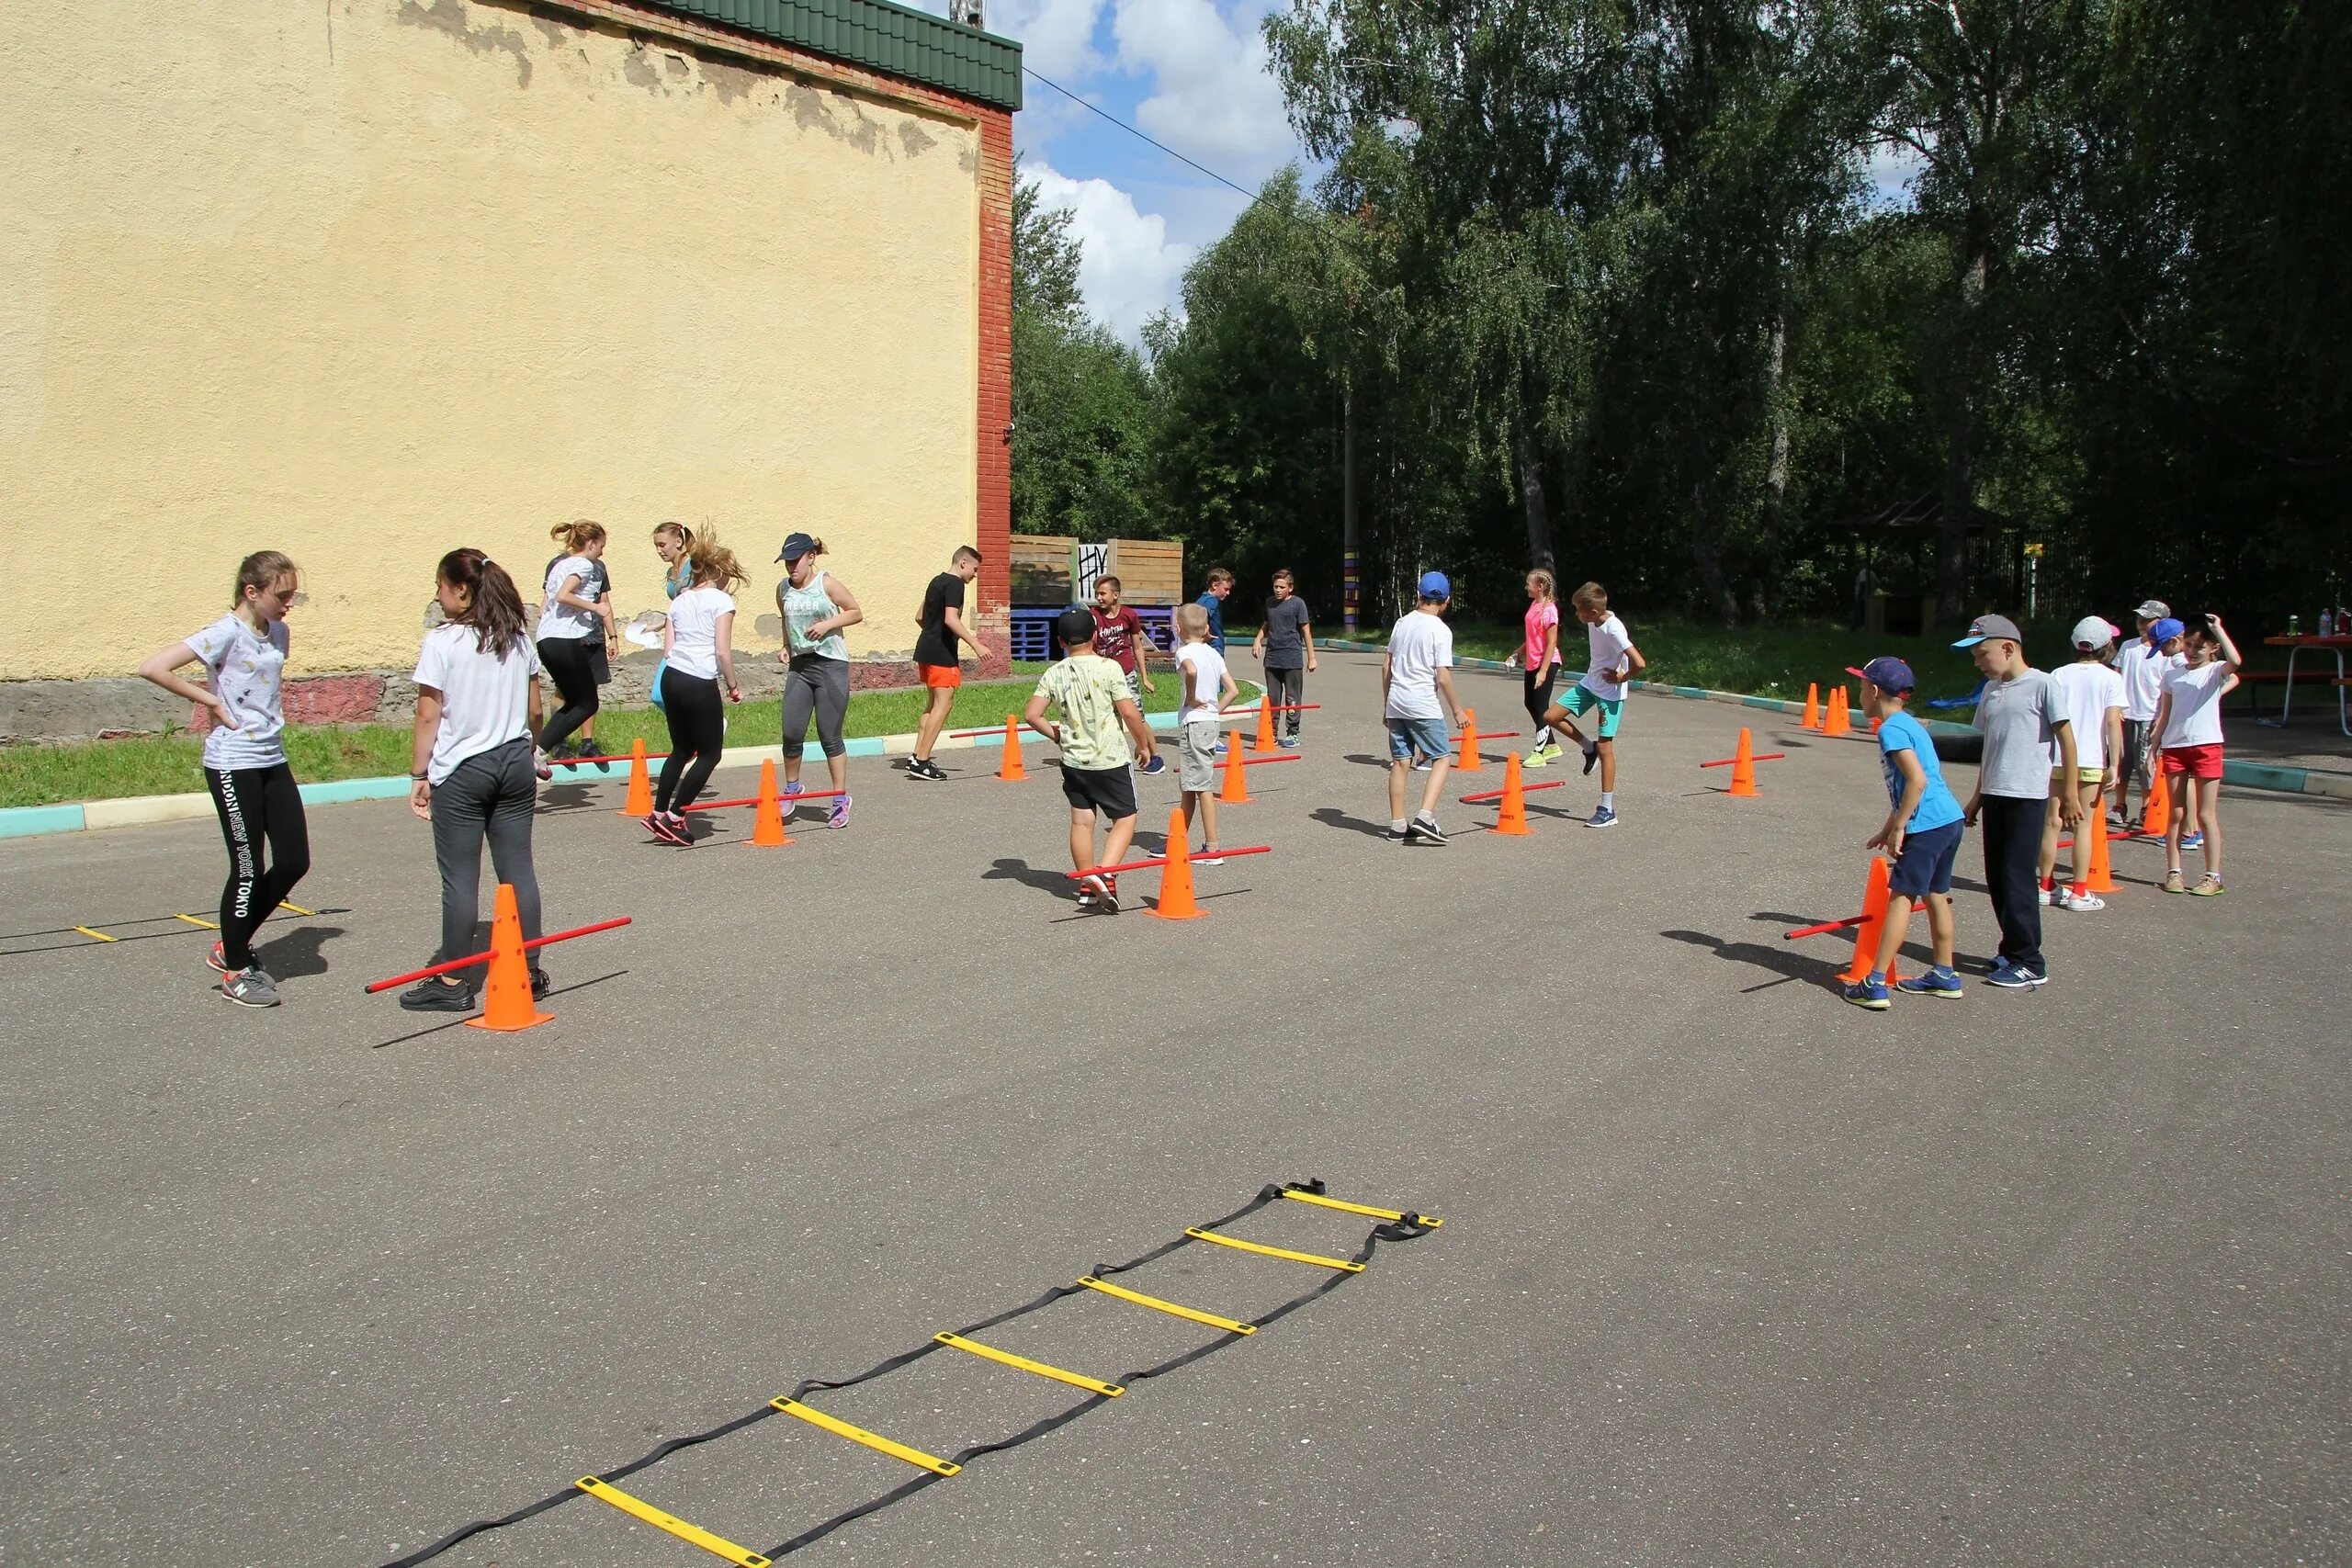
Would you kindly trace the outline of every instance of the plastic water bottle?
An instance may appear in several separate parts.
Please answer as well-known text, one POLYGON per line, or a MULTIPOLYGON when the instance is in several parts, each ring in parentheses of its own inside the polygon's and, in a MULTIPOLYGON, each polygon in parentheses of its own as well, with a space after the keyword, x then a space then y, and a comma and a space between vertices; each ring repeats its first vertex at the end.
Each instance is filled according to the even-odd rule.
POLYGON ((2324 605, 2317 619, 2317 635, 2321 639, 2334 636, 2331 611, 2324 605))
POLYGON ((2291 638, 2300 637, 2300 618, 2299 615, 2290 614, 2289 626, 2287 629, 2287 636, 2291 638))

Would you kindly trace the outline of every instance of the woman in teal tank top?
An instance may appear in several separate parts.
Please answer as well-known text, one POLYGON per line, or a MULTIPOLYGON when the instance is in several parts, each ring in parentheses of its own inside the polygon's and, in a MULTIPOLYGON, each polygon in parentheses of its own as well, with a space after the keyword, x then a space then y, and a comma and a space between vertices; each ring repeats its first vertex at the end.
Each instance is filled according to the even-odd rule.
POLYGON ((789 668, 783 700, 784 797, 788 817, 801 791, 799 776, 808 728, 813 714, 835 794, 827 826, 839 829, 848 824, 851 802, 842 728, 849 694, 849 664, 843 629, 863 620, 863 613, 850 590, 815 565, 825 550, 822 542, 800 532, 787 537, 777 558, 787 565, 787 577, 776 586, 776 600, 786 645, 778 656, 789 668))

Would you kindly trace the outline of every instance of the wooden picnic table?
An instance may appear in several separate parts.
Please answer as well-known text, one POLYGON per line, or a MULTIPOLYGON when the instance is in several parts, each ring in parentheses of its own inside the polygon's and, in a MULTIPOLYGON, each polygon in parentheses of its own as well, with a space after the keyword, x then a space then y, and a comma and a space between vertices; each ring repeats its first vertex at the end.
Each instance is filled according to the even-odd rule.
POLYGON ((2352 682, 2346 679, 2345 654, 2352 649, 2352 636, 2274 636, 2264 638, 2264 646, 2287 648, 2290 651, 2284 694, 2278 718, 2256 720, 2267 728, 2285 728, 2290 717, 2296 664, 2301 651, 2310 649, 2332 653, 2335 661, 2335 683, 2339 705, 2339 729, 2347 736, 2352 736, 2352 711, 2347 711, 2346 690, 2352 690, 2352 682))

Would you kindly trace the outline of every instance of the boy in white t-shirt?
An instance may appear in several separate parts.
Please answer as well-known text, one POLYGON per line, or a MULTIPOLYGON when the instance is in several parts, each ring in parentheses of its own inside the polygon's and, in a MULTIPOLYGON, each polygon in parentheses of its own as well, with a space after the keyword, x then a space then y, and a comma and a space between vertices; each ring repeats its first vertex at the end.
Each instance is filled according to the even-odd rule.
POLYGON ((1197 603, 1179 607, 1174 617, 1180 643, 1176 657, 1182 688, 1178 744, 1182 809, 1188 832, 1197 818, 1204 831, 1200 863, 1218 864, 1217 833, 1214 790, 1218 714, 1239 694, 1223 657, 1211 641, 1211 625, 1206 606, 1197 603))
POLYGON ((2151 732, 2166 660, 2151 632, 2155 624, 2171 616, 2166 603, 2150 598, 2135 608, 2137 635, 2120 649, 2114 665, 2124 683, 2122 753, 2116 761, 2118 780, 2112 801, 2111 829, 2120 832, 2130 831, 2129 795, 2135 783, 2144 793, 2153 789, 2155 773, 2155 749, 2151 732))
MULTIPOLYGON (((2118 787, 2126 694, 2124 678, 2105 662, 2118 629, 2096 615, 2079 621, 2071 634, 2077 658, 2052 674, 2075 741, 2077 789, 2086 823, 2100 810, 2102 795, 2118 787)), ((2071 879, 2065 884, 2053 884, 2060 829, 2058 792, 2053 789, 2042 836, 2039 868, 2046 903, 2066 909, 2088 912, 2104 908, 2104 900, 2087 889, 2091 834, 2087 826, 2075 833, 2071 852, 2071 879)), ((2052 749, 2052 779, 2058 783, 2059 758, 2054 744, 2052 749)))
POLYGON ((1579 682, 1545 712, 1544 723, 1552 731, 1577 742, 1584 753, 1584 772, 1589 774, 1597 763, 1601 769, 1601 793, 1599 806, 1585 825, 1595 828, 1613 827, 1618 822, 1614 804, 1616 761, 1614 740, 1620 728, 1627 683, 1645 670, 1645 660, 1633 644, 1624 623, 1609 610, 1607 592, 1598 583, 1588 581, 1570 597, 1577 617, 1588 627, 1588 669, 1579 682), (1589 741, 1572 721, 1597 706, 1600 711, 1597 738, 1589 741))
POLYGON ((1433 814, 1453 755, 1447 725, 1458 731, 1464 725, 1452 681, 1453 637, 1442 615, 1451 597, 1450 581, 1442 572, 1427 571, 1419 579, 1417 607, 1395 623, 1382 667, 1384 715, 1391 760, 1388 772, 1389 838, 1443 845, 1447 840, 1433 814), (1419 812, 1408 820, 1405 817, 1407 784, 1418 758, 1430 770, 1419 812))
POLYGON ((2242 657, 2215 614, 2189 621, 2181 631, 2183 660, 2165 671, 2154 728, 2165 780, 2177 806, 2166 826, 2167 870, 2164 891, 2208 897, 2222 894, 2221 828, 2218 818, 2218 796, 2222 770, 2222 698, 2235 686, 2242 657), (2196 887, 2184 886, 2181 855, 2188 843, 2188 815, 2177 807, 2191 805, 2200 837, 2206 874, 2196 887))

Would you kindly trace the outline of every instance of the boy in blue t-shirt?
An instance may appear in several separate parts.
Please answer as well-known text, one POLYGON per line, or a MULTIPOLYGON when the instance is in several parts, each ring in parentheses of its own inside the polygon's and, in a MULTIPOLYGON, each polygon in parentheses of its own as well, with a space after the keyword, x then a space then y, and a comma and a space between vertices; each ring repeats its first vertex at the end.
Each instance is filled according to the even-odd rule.
POLYGON ((1886 916, 1872 968, 1864 979, 1844 987, 1846 1000, 1874 1010, 1888 1010, 1892 998, 1884 978, 1905 940, 1914 898, 1926 899, 1935 966, 1926 974, 1899 981, 1896 987, 1909 994, 1959 998, 1963 988, 1954 970, 1955 918, 1950 894, 1953 863, 1965 828, 1963 809, 1944 782, 1933 741, 1922 725, 1905 711, 1916 683, 1912 670, 1900 659, 1882 655, 1860 671, 1863 711, 1876 721, 1882 767, 1893 809, 1867 847, 1884 850, 1893 859, 1886 916))

